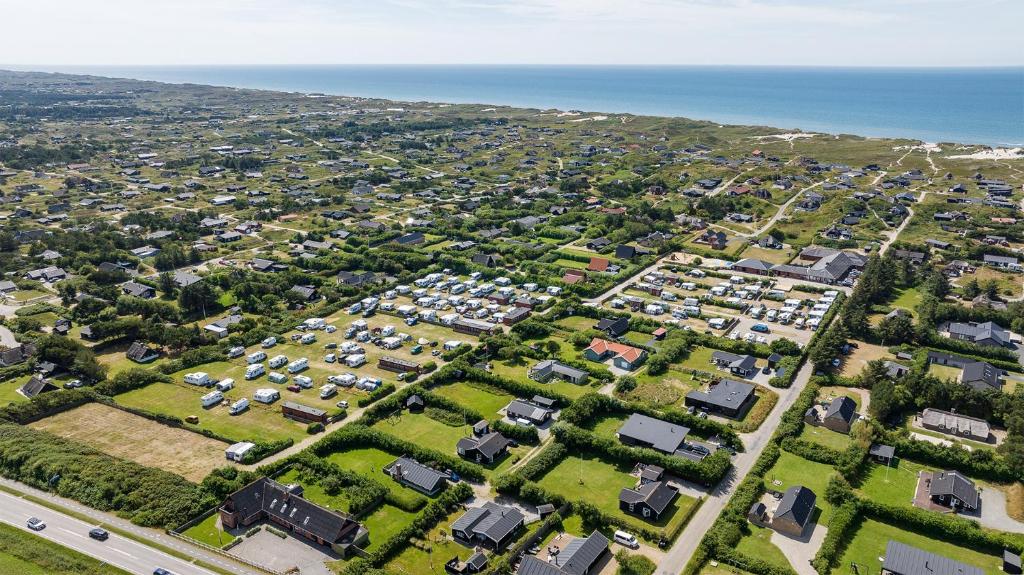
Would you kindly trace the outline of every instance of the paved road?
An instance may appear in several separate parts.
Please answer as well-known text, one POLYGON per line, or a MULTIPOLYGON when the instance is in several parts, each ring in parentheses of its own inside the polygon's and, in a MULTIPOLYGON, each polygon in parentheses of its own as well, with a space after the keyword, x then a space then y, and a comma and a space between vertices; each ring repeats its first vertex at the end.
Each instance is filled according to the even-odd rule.
MULTIPOLYGON (((89 518, 94 523, 88 524, 49 508, 12 495, 0 490, 0 520, 8 522, 3 515, 9 509, 16 510, 15 525, 23 528, 27 519, 32 516, 41 517, 48 525, 45 533, 55 526, 62 525, 75 532, 85 534, 89 528, 99 524, 112 527, 206 563, 230 573, 241 575, 267 575, 261 571, 254 570, 221 555, 215 554, 168 535, 161 530, 140 527, 112 514, 97 510, 68 499, 57 496, 11 480, 0 478, 0 484, 16 491, 51 501, 62 508, 89 518), (60 517, 76 522, 72 528, 62 522, 58 523, 60 517), (7 505, 10 501, 31 506, 23 508, 7 505)), ((211 571, 195 566, 131 539, 112 534, 107 543, 116 539, 131 542, 145 550, 151 556, 161 559, 167 557, 168 561, 159 565, 179 575, 191 575, 195 574, 214 575, 211 571), (187 565, 188 569, 178 569, 182 565, 187 565)), ((98 557, 114 564, 114 559, 124 556, 117 552, 107 554, 118 557, 98 557)), ((127 570, 151 575, 155 565, 144 571, 127 570)), ((54 529, 71 539, 76 539, 69 534, 54 529)), ((143 556, 129 550, 132 555, 143 556)), ((72 545, 67 546, 80 550, 72 545)))
POLYGON ((808 361, 798 373, 791 388, 778 390, 779 400, 772 412, 755 432, 741 435, 746 450, 733 458, 733 468, 722 482, 715 487, 678 537, 675 544, 666 554, 657 571, 660 575, 678 575, 696 551, 701 540, 727 504, 739 482, 748 474, 766 446, 779 423, 784 412, 794 404, 800 393, 809 381, 812 374, 812 365, 808 361))
POLYGON ((88 538, 87 532, 94 526, 32 502, 0 491, 0 521, 27 531, 25 523, 28 518, 34 516, 43 520, 48 526, 35 534, 132 573, 140 575, 151 575, 156 567, 163 567, 178 575, 216 575, 210 571, 164 553, 130 539, 112 533, 105 543, 88 538))

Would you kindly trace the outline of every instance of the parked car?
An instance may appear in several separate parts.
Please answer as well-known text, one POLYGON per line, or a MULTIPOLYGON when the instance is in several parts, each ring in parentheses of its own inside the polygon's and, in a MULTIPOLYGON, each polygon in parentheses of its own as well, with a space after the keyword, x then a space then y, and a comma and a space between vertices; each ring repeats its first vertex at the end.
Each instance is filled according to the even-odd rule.
POLYGON ((91 529, 88 534, 90 538, 100 541, 106 541, 109 537, 109 533, 105 530, 99 527, 91 529))
POLYGON ((299 393, 301 391, 301 387, 295 384, 292 384, 286 387, 287 390, 295 393, 299 393))
POLYGON ((74 389, 79 388, 84 386, 83 382, 79 379, 74 379, 64 384, 64 389, 74 389))
POLYGON ((32 530, 36 531, 40 531, 46 528, 46 524, 40 519, 36 517, 32 517, 27 520, 27 527, 32 530))
POLYGON ((346 400, 342 400, 338 402, 337 402, 336 406, 339 408, 347 409, 349 406, 349 402, 346 400))
POLYGON ((769 333, 769 327, 765 324, 761 323, 757 323, 750 327, 752 331, 764 333, 769 333))

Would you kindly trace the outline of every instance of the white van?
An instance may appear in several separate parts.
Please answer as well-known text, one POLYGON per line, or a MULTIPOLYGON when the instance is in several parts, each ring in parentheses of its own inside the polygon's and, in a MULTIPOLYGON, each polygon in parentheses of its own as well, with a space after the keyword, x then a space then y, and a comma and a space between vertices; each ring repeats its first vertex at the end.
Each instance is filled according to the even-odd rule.
POLYGON ((215 384, 215 387, 218 391, 223 392, 233 389, 234 385, 234 380, 231 378, 226 378, 221 380, 215 384))
POLYGON ((276 345, 277 341, 276 337, 271 336, 263 340, 261 344, 263 348, 270 348, 276 345))
POLYGON ((325 400, 337 394, 337 386, 333 384, 326 384, 321 387, 319 391, 319 398, 325 400))
POLYGON ((311 389, 313 385, 313 381, 310 377, 303 375, 297 375, 293 377, 294 383, 305 389, 311 389))
POLYGON ((201 403, 204 408, 213 406, 221 402, 224 398, 223 394, 219 391, 213 391, 201 397, 201 403))
POLYGON ((308 368, 309 363, 307 358, 303 357, 293 361, 287 365, 287 371, 290 373, 297 373, 304 370, 308 368))
POLYGON ((248 398, 242 398, 232 403, 229 407, 229 415, 236 415, 246 410, 249 406, 249 402, 248 398))
POLYGON ((272 368, 277 368, 282 366, 288 363, 288 358, 284 355, 277 355, 269 360, 268 365, 272 368))
POLYGON ((267 357, 266 353, 262 351, 257 351, 252 353, 247 356, 247 364, 255 364, 264 361, 267 357))
POLYGON ((614 541, 619 544, 632 549, 637 549, 639 545, 637 538, 629 533, 620 530, 616 530, 613 536, 614 541))
POLYGON ((252 364, 247 367, 245 374, 245 380, 251 380, 261 376, 265 373, 265 369, 263 364, 252 364))
POLYGON ((275 389, 262 388, 255 391, 253 398, 256 401, 267 404, 272 403, 280 398, 280 393, 275 389))
POLYGON ((310 344, 316 342, 316 335, 312 333, 306 333, 300 339, 301 344, 310 344))
POLYGON ((194 385, 205 386, 210 384, 211 380, 208 374, 204 372, 197 372, 193 373, 189 373, 184 376, 184 382, 194 385))
POLYGON ((229 349, 227 353, 227 357, 232 359, 235 358, 240 357, 245 354, 245 348, 241 346, 236 346, 229 349))

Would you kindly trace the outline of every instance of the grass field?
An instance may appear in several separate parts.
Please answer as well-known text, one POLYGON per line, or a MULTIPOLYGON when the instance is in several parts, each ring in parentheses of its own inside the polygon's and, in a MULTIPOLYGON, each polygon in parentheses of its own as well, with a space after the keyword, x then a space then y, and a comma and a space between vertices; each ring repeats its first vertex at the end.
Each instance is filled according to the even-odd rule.
POLYGON ((780 549, 770 541, 773 531, 770 529, 751 524, 748 521, 747 526, 751 531, 750 535, 745 535, 740 541, 736 548, 740 552, 745 554, 751 557, 755 557, 783 568, 789 568, 790 564, 788 560, 780 549))
POLYGON ((278 403, 267 406, 253 402, 248 410, 237 416, 231 416, 228 412, 228 403, 244 396, 237 388, 227 393, 225 402, 210 409, 203 409, 200 404, 200 396, 206 392, 205 388, 190 389, 177 384, 156 383, 116 396, 114 400, 123 405, 175 416, 184 419, 191 415, 199 415, 200 421, 196 427, 209 430, 222 436, 237 440, 251 439, 274 440, 289 438, 296 440, 306 436, 305 426, 282 416, 278 403))
POLYGON ((466 407, 477 411, 487 418, 492 418, 512 400, 512 396, 493 387, 489 388, 479 384, 473 384, 466 382, 460 382, 439 387, 432 390, 437 394, 453 400, 466 407))
POLYGON ((824 498, 825 491, 830 477, 834 474, 834 470, 831 466, 809 461, 783 450, 780 457, 773 467, 765 475, 764 484, 767 489, 782 492, 792 486, 803 486, 812 490, 817 495, 816 506, 821 509, 822 513, 818 520, 821 524, 827 524, 832 510, 831 506, 824 498))
POLYGON ((670 530, 681 521, 685 521, 691 508, 697 504, 697 500, 684 495, 679 495, 666 514, 657 521, 647 522, 640 518, 625 513, 619 509, 618 493, 621 488, 635 486, 637 479, 629 474, 630 469, 621 468, 605 462, 590 454, 580 456, 574 455, 566 458, 539 479, 538 484, 545 489, 563 496, 572 501, 585 501, 598 507, 605 513, 621 518, 627 522, 637 525, 656 528, 661 527, 670 530))
POLYGON ((841 356, 842 363, 841 370, 841 375, 845 377, 854 377, 860 373, 868 362, 878 359, 895 359, 885 347, 866 343, 861 341, 857 341, 857 348, 851 349, 851 353, 845 356, 841 356))
POLYGON ((191 481, 198 483, 214 469, 225 464, 224 453, 227 444, 184 429, 170 427, 124 411, 98 403, 89 403, 71 410, 54 415, 31 424, 33 428, 42 430, 89 445, 113 456, 131 460, 146 466, 157 467, 180 475, 191 481))
POLYGON ((889 540, 893 540, 983 569, 987 575, 1001 575, 1002 557, 984 554, 970 548, 957 546, 952 542, 944 541, 907 531, 901 528, 871 520, 865 520, 857 529, 838 563, 839 567, 832 571, 833 575, 852 575, 851 564, 856 563, 861 574, 880 572, 881 564, 879 558, 884 557, 886 546, 889 540))
POLYGON ((399 574, 422 574, 441 575, 445 574, 444 564, 455 555, 464 560, 472 554, 473 550, 454 541, 451 536, 451 523, 463 514, 461 510, 451 515, 428 532, 424 538, 411 541, 399 555, 383 566, 385 572, 399 574))
POLYGON ((847 435, 833 431, 824 427, 805 425, 799 437, 801 439, 840 451, 845 450, 851 443, 851 438, 847 435))
POLYGON ((220 517, 219 513, 214 513, 203 521, 182 533, 184 535, 202 543, 218 548, 222 547, 233 541, 235 537, 229 533, 221 529, 219 522, 220 517))
POLYGON ((389 418, 376 423, 373 427, 379 430, 430 449, 450 454, 455 452, 457 442, 462 438, 472 434, 472 422, 460 427, 450 426, 435 420, 423 414, 415 414, 403 413, 397 420, 389 418))
POLYGON ((0 573, 14 575, 127 575, 127 572, 104 563, 73 550, 53 543, 37 535, 0 523, 0 573))
POLYGON ((928 374, 945 380, 946 379, 955 381, 959 380, 962 370, 953 366, 943 365, 933 363, 928 365, 928 374))
POLYGON ((903 506, 912 506, 912 502, 918 481, 918 472, 923 471, 931 471, 928 467, 906 460, 899 459, 888 467, 880 464, 872 464, 869 471, 857 489, 872 500, 885 504, 903 506))
POLYGON ((18 388, 26 381, 28 376, 26 377, 0 382, 0 406, 7 406, 7 404, 27 401, 26 397, 17 392, 18 388))
POLYGON ((762 248, 756 245, 751 245, 744 250, 740 257, 757 259, 776 264, 784 264, 789 262, 796 253, 791 248, 777 249, 768 249, 762 248))
POLYGON ((625 422, 627 417, 623 415, 603 415, 594 420, 588 428, 597 435, 609 438, 615 438, 617 432, 625 422))
POLYGON ((359 448, 332 453, 324 458, 328 461, 348 470, 379 480, 387 478, 381 469, 395 460, 398 456, 376 448, 359 448))
POLYGON ((916 308, 921 301, 923 296, 919 290, 915 288, 906 288, 899 291, 895 300, 892 300, 891 307, 896 308, 901 308, 911 312, 916 318, 916 308))
POLYGON ((691 350, 686 359, 677 364, 684 368, 693 369, 713 373, 716 368, 711 362, 713 352, 718 350, 702 346, 697 346, 691 350))

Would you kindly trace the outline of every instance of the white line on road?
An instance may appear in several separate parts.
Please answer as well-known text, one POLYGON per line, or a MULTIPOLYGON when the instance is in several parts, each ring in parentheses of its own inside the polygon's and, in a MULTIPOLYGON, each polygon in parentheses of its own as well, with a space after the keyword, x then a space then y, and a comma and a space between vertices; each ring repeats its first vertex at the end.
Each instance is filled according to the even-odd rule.
POLYGON ((121 554, 133 559, 137 558, 133 555, 123 550, 117 548, 111 547, 109 547, 110 550, 121 554))
POLYGON ((59 527, 58 529, 76 537, 80 538, 84 538, 84 536, 79 533, 76 532, 62 527, 59 527))

